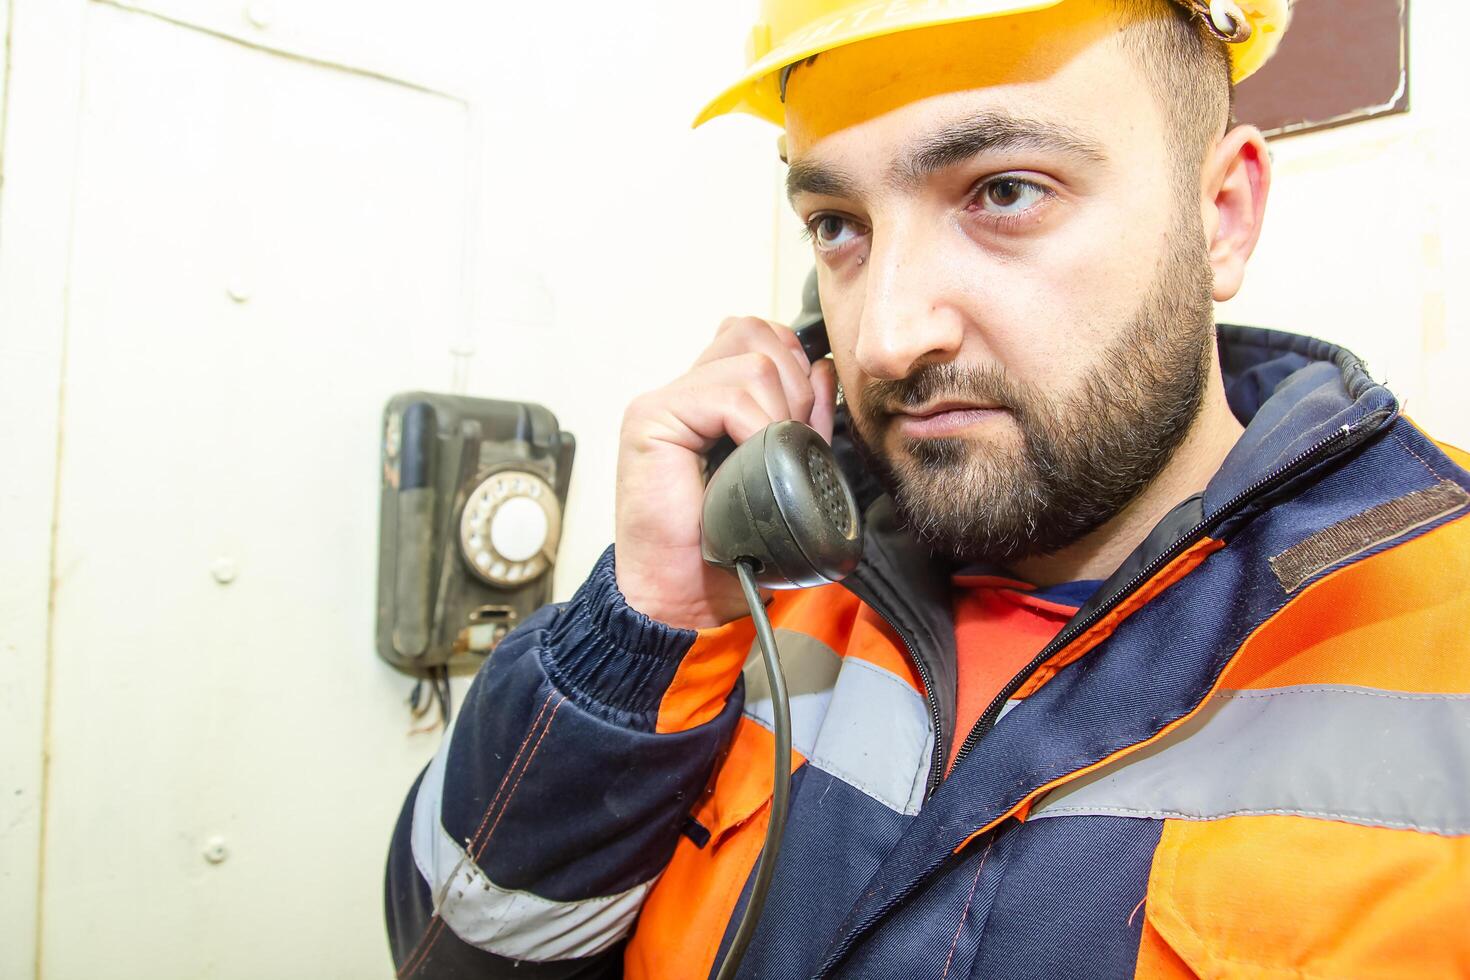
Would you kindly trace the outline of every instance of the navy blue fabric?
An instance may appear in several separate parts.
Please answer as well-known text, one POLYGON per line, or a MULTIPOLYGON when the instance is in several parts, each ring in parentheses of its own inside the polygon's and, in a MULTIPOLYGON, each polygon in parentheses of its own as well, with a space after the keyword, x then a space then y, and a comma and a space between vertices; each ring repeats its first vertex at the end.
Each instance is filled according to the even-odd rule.
POLYGON ((1066 606, 1081 607, 1098 589, 1103 580, 1080 580, 1035 588, 1030 594, 1036 598, 1066 606))
POLYGON ((685 822, 742 712, 743 688, 740 684, 715 720, 685 732, 659 734, 612 724, 555 685, 543 669, 554 625, 544 610, 499 646, 468 691, 449 752, 442 813, 443 828, 459 842, 494 831, 477 864, 502 888, 527 890, 559 902, 615 894, 655 877, 668 862, 685 822))
POLYGON ((621 727, 655 732, 660 703, 683 657, 698 636, 694 631, 666 626, 629 607, 616 585, 613 546, 608 546, 586 581, 550 624, 541 648, 546 670, 559 689, 573 697, 583 709, 621 727))
POLYGON ((593 957, 544 963, 517 961, 500 957, 468 945, 433 917, 433 900, 427 884, 418 871, 413 858, 410 840, 413 804, 422 780, 422 772, 413 785, 395 827, 385 875, 385 912, 393 961, 404 978, 433 978, 437 980, 481 980, 488 976, 511 975, 529 980, 589 980, 622 976, 622 944, 593 957))
MULTIPOLYGON (((895 977, 949 979, 969 976, 968 968, 975 958, 983 926, 1006 879, 1021 827, 1011 820, 960 854, 947 856, 936 872, 923 882, 913 895, 884 919, 877 934, 852 951, 851 956, 842 963, 840 974, 845 980, 877 980, 895 977)), ((1081 971, 1061 976, 1089 976, 1081 971)))
POLYGON ((1030 820, 1015 833, 1004 878, 978 936, 973 968, 959 976, 1005 977, 1009 980, 1054 980, 1059 977, 1118 978, 1133 977, 1144 918, 1143 901, 1163 822, 1143 819, 1087 816, 1030 820))
MULTIPOLYGON (((1204 516, 1214 516, 1223 506, 1257 482, 1345 426, 1398 411, 1393 394, 1367 376, 1359 362, 1347 352, 1313 339, 1247 328, 1221 328, 1232 341, 1235 361, 1255 350, 1261 359, 1269 359, 1283 347, 1302 351, 1285 358, 1289 362, 1309 351, 1321 358, 1276 383, 1271 398, 1252 409, 1243 402, 1236 412, 1246 411, 1247 429, 1208 485, 1204 495, 1204 516)), ((1271 501, 1261 500, 1257 510, 1271 501)))
POLYGON ((843 978, 928 977, 1036 980, 1075 977, 1103 980, 1133 976, 1144 917, 1142 904, 1163 821, 1110 817, 1074 817, 1007 823, 948 860, 935 876, 883 921, 877 932, 842 963, 843 978))
POLYGON ((1228 405, 1242 424, 1249 424, 1257 411, 1276 391, 1281 382, 1316 359, 1295 349, 1297 336, 1277 332, 1222 324, 1217 327, 1219 338, 1218 351, 1228 405))
MULTIPOLYGON (((1392 423, 1382 436, 1361 450, 1352 464, 1326 473, 1310 486, 1299 490, 1290 500, 1281 501, 1254 520, 1250 527, 1252 550, 1262 566, 1255 570, 1268 595, 1285 596, 1267 565, 1269 559, 1322 529, 1345 520, 1366 509, 1430 487, 1447 478, 1466 486, 1470 478, 1401 418, 1392 423)), ((1419 536, 1444 522, 1439 521, 1385 542, 1365 554, 1352 557, 1349 562, 1419 536)), ((1327 569, 1339 568, 1344 561, 1327 569)))
MULTIPOLYGON (((899 814, 825 771, 806 764, 794 773, 791 809, 771 889, 755 937, 737 975, 743 978, 808 977, 816 967, 823 947, 812 938, 832 934, 911 818, 899 814)), ((748 902, 753 878, 752 868, 710 974, 718 967, 748 902)))
POLYGON ((1396 424, 1390 429, 1389 436, 1397 441, 1424 469, 1434 482, 1450 481, 1470 490, 1470 474, 1451 459, 1434 443, 1410 423, 1405 421, 1396 424))

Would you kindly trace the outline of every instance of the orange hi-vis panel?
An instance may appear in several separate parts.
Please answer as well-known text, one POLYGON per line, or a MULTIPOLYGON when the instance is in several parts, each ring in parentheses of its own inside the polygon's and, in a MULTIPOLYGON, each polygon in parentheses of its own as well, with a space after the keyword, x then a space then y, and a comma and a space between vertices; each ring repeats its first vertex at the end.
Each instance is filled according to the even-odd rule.
MULTIPOLYGON (((770 731, 750 719, 743 719, 718 777, 698 806, 695 817, 712 835, 702 849, 687 837, 680 841, 670 864, 643 909, 639 927, 624 959, 624 977, 645 979, 707 976, 743 888, 764 844, 771 794, 769 763, 774 749, 770 731)), ((806 761, 793 751, 793 771, 806 761)))
POLYGON ((1424 693, 1470 694, 1470 659, 1458 644, 1470 625, 1470 523, 1458 521, 1434 533, 1373 556, 1315 582, 1252 639, 1251 644, 1232 665, 1223 683, 1229 688, 1257 689, 1319 684, 1339 684, 1424 693), (1351 620, 1340 616, 1344 609, 1354 610, 1351 620))
POLYGON ((1264 815, 1207 822, 1167 821, 1157 850, 1148 887, 1144 928, 1135 975, 1140 978, 1247 977, 1402 978, 1470 976, 1470 887, 1470 836, 1440 837, 1403 831, 1387 831, 1331 821, 1264 815))
MULTIPOLYGON (((843 655, 865 659, 902 679, 916 691, 923 690, 920 680, 890 626, 839 585, 777 593, 767 609, 772 622, 784 630, 803 635, 843 655)), ((679 731, 705 723, 719 711, 737 679, 757 654, 752 623, 747 617, 722 627, 700 631, 694 645, 684 658, 659 708, 658 731, 679 731)))

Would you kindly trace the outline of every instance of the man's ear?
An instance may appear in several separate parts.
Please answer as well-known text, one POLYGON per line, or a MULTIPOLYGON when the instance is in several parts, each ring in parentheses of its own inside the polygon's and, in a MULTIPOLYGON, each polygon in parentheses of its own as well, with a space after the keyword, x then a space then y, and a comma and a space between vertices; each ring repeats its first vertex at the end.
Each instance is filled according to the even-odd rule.
POLYGON ((1259 130, 1252 126, 1238 126, 1227 133, 1205 160, 1202 172, 1202 211, 1209 257, 1214 279, 1213 297, 1218 302, 1229 300, 1237 294, 1243 282, 1245 267, 1259 239, 1271 178, 1269 151, 1259 130))

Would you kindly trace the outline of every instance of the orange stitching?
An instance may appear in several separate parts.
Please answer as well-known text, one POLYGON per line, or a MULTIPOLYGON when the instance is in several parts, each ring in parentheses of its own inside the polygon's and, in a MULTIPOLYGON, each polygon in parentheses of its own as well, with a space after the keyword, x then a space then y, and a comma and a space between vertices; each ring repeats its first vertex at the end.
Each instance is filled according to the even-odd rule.
POLYGON ((1390 433, 1405 451, 1409 452, 1431 475, 1440 480, 1444 479, 1435 468, 1419 455, 1398 433, 1394 432, 1390 428, 1390 433))
POLYGON ((444 920, 436 915, 433 921, 421 939, 419 945, 409 962, 395 975, 399 978, 404 978, 410 976, 422 965, 434 943, 430 938, 438 935, 444 925, 444 920))
POLYGON ((542 741, 551 728, 555 716, 559 709, 566 701, 566 697, 562 697, 553 709, 551 715, 527 758, 520 775, 507 795, 498 815, 491 826, 473 859, 478 864, 480 858, 484 853, 500 820, 508 809, 511 800, 523 777, 529 769, 542 741))
POLYGON ((985 865, 996 838, 992 837, 983 854, 963 910, 940 980, 945 980, 948 974, 964 924, 967 920, 974 896, 985 865))
MULTIPOLYGON (((467 843, 467 851, 473 849, 492 814, 511 775, 515 770, 526 747, 538 727, 555 692, 547 695, 533 724, 528 730, 510 765, 504 775, 495 795, 487 806, 485 813, 479 826, 467 843)), ((444 919, 436 913, 435 919, 410 955, 409 963, 396 975, 401 978, 411 975, 426 959, 444 925, 444 919)))
POLYGON ((481 822, 467 844, 467 851, 474 847, 491 816, 511 776, 514 772, 527 745, 531 740, 555 693, 554 691, 547 695, 533 724, 527 732, 510 765, 504 775, 495 795, 487 806, 486 810, 481 822))

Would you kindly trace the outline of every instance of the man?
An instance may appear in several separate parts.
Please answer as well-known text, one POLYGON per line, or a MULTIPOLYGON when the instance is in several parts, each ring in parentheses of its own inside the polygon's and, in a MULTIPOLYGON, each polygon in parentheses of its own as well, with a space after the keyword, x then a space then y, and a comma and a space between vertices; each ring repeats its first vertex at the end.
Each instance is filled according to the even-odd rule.
POLYGON ((1285 24, 1281 6, 1149 0, 924 4, 916 1, 815 16, 807 4, 773 2, 758 44, 774 51, 706 114, 744 107, 784 123, 791 200, 811 235, 833 360, 809 366, 790 330, 755 319, 728 320, 685 376, 636 400, 624 417, 617 495, 617 542, 569 604, 544 610, 502 644, 473 685, 455 729, 408 799, 389 862, 389 925, 400 976, 707 977, 716 969, 745 906, 771 794, 770 697, 758 668, 742 676, 753 633, 737 583, 700 559, 701 455, 725 432, 742 441, 772 421, 793 418, 854 441, 883 492, 867 511, 863 564, 843 585, 777 595, 770 605, 794 699, 793 803, 773 887, 739 974, 748 977, 1449 976, 1470 973, 1470 661, 1463 641, 1470 556, 1466 456, 1424 437, 1349 353, 1309 338, 1213 325, 1211 302, 1235 295, 1262 223, 1270 164, 1259 132, 1229 125, 1230 82, 1261 62, 1285 24))

